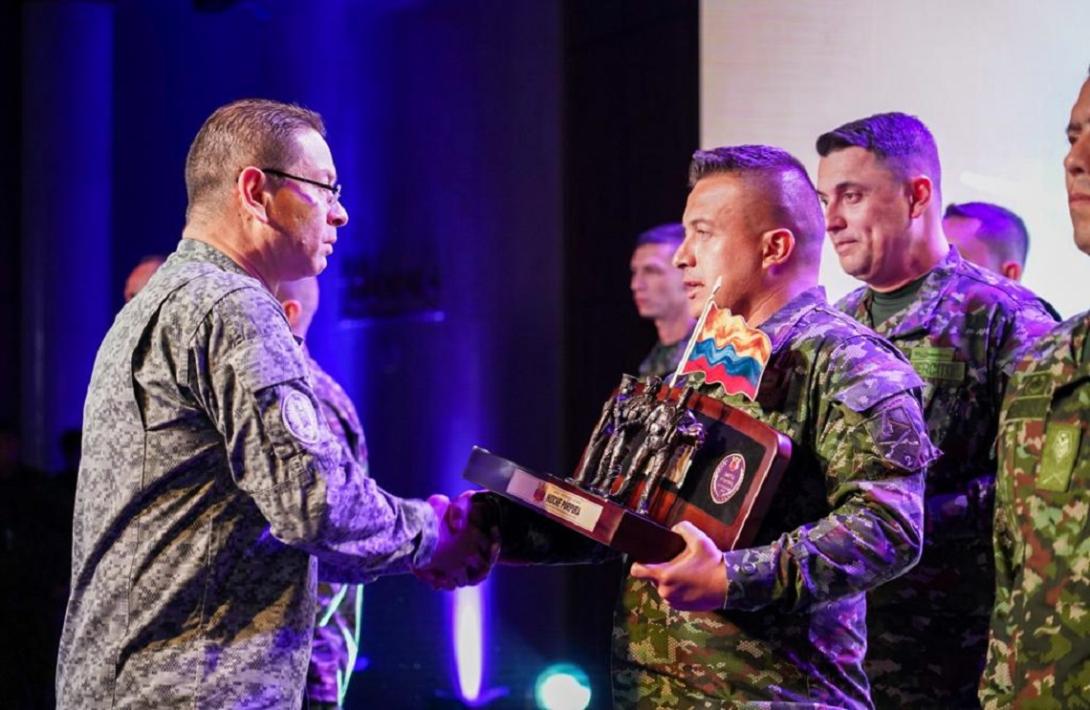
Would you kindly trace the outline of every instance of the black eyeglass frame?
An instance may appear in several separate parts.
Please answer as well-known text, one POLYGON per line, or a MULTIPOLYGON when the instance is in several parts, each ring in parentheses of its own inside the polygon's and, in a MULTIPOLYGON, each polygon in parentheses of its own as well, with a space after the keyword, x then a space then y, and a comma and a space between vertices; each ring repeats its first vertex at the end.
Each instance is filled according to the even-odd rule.
POLYGON ((261 168, 262 172, 277 176, 283 178, 294 180, 316 186, 324 189, 332 193, 334 203, 339 202, 343 187, 339 182, 331 185, 318 181, 300 176, 295 175, 273 168, 261 168))

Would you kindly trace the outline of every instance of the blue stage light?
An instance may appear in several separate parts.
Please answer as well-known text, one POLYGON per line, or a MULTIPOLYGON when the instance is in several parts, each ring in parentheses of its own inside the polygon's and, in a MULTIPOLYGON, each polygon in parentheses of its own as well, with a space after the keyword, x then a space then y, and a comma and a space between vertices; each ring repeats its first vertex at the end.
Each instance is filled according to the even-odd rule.
POLYGON ((568 663, 550 665, 539 675, 535 683, 534 692, 536 707, 542 710, 583 710, 589 706, 592 695, 588 675, 576 665, 568 663))

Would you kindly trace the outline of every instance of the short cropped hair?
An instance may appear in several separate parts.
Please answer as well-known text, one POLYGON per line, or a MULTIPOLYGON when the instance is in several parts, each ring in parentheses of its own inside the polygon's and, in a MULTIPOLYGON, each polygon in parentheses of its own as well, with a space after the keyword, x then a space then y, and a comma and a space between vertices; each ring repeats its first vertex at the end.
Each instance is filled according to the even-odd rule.
POLYGON ((647 245, 667 244, 675 247, 681 244, 684 240, 685 234, 683 225, 679 223, 670 223, 654 227, 639 234, 636 240, 636 248, 647 245))
POLYGON ((753 175, 766 178, 773 177, 779 178, 781 187, 777 196, 781 203, 774 206, 781 217, 792 223, 787 225, 796 232, 796 238, 803 244, 819 248, 824 237, 825 224, 823 211, 815 188, 805 168, 798 159, 783 149, 765 145, 737 145, 696 151, 692 158, 689 171, 689 186, 693 187, 702 179, 719 174, 753 175))
POLYGON ((1028 231, 1023 220, 1015 213, 1001 206, 984 202, 968 202, 959 204, 950 203, 945 210, 944 218, 958 217, 978 220, 980 224, 975 236, 986 244, 990 250, 1000 255, 1000 261, 1015 261, 1024 267, 1028 251, 1029 239, 1028 231))
POLYGON ((297 135, 306 130, 314 130, 324 138, 327 133, 320 114, 298 105, 263 99, 242 99, 218 108, 204 123, 190 147, 186 160, 185 177, 188 201, 187 218, 194 207, 227 188, 246 166, 287 168, 298 156, 297 135))
POLYGON ((852 147, 859 147, 875 155, 889 168, 902 177, 909 177, 912 173, 922 172, 930 177, 937 193, 941 194, 941 166, 934 137, 925 124, 918 117, 898 112, 888 112, 874 115, 847 123, 818 137, 815 147, 820 156, 825 157, 834 152, 852 147))

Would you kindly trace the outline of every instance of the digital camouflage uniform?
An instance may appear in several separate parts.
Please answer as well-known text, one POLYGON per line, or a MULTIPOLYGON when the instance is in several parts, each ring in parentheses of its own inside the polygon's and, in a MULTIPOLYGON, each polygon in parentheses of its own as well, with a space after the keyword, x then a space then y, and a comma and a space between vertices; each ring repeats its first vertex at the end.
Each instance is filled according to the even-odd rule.
POLYGON ((317 411, 302 351, 293 338, 279 303, 261 284, 212 247, 186 238, 140 293, 119 313, 98 352, 85 405, 83 447, 74 520, 71 592, 58 660, 57 697, 61 708, 300 708, 314 627, 316 561, 331 580, 357 582, 428 561, 436 546, 436 518, 427 502, 398 499, 382 491, 335 438, 317 411))
MULTIPOLYGON (((1018 359, 1029 345, 1056 325, 1043 302, 1028 290, 964 260, 952 246, 948 254, 925 278, 911 305, 874 327, 908 357, 924 381, 923 403, 930 439, 944 454, 926 471, 925 544, 920 563, 905 576, 868 594, 868 651, 866 665, 875 704, 881 708, 935 708, 974 707, 987 644, 987 632, 994 596, 991 529, 996 462, 993 448, 1004 389, 1018 359)), ((870 290, 863 286, 842 299, 836 307, 870 327, 870 290)))
MULTIPOLYGON (((317 586, 317 613, 312 651, 307 671, 306 696, 311 708, 322 706, 339 707, 342 703, 355 663, 358 650, 360 617, 363 594, 362 585, 320 581, 317 586)), ((329 428, 363 470, 367 471, 367 450, 363 429, 354 405, 341 386, 312 358, 304 344, 303 349, 314 394, 329 428)))
POLYGON ((1090 708, 1090 522, 1090 343, 1090 311, 1069 320, 1038 342, 1019 366, 1009 386, 1004 404, 998 443, 1000 466, 998 474, 995 528, 996 598, 987 658, 980 696, 985 708, 1090 708))
POLYGON ((799 296, 759 327, 772 339, 772 354, 755 403, 702 384, 701 391, 737 407, 789 436, 794 444, 791 461, 753 547, 725 553, 728 584, 724 610, 698 613, 673 610, 659 597, 653 584, 628 577, 614 621, 614 702, 621 707, 672 708, 746 706, 795 703, 794 707, 870 708, 871 703, 862 663, 865 651, 865 591, 899 575, 915 562, 921 550, 923 471, 936 455, 927 438, 918 400, 921 381, 896 349, 826 303, 823 290, 817 287, 799 296))

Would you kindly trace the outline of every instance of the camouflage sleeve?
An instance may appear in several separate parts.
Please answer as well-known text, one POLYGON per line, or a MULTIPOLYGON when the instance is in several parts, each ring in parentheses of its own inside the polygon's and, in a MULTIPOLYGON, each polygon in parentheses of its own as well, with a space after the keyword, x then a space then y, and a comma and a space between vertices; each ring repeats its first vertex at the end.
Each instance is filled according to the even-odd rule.
POLYGON ((843 379, 847 387, 825 387, 815 424, 815 447, 818 462, 824 467, 829 515, 784 534, 767 546, 728 552, 724 555, 728 581, 726 607, 753 610, 775 603, 789 610, 803 610, 811 605, 864 592, 903 573, 917 561, 922 548, 923 472, 937 454, 929 441, 913 382, 918 382, 907 363, 880 350, 865 366, 849 372, 844 367, 854 367, 852 353, 840 350, 824 368, 819 361, 817 369, 828 373, 831 384, 843 379))
POLYGON ((1030 302, 1019 303, 999 312, 1000 322, 995 324, 990 352, 996 353, 995 367, 1000 388, 997 395, 996 403, 1002 401, 1006 383, 1018 363, 1024 356, 1032 345, 1058 325, 1052 314, 1047 310, 1043 301, 1038 300, 1030 302))
POLYGON ((997 490, 993 532, 995 566, 995 597, 988 641, 986 662, 979 689, 979 699, 984 710, 1012 707, 1013 703, 1013 686, 1010 667, 1013 630, 1011 620, 1012 606, 1012 591, 1014 587, 1014 551, 1006 512, 1011 502, 1005 495, 1005 491, 1001 488, 997 490))
POLYGON ((427 562, 435 546, 438 525, 431 507, 424 501, 400 499, 380 489, 338 441, 319 412, 319 404, 307 380, 305 362, 274 299, 243 292, 226 297, 204 323, 208 365, 193 371, 209 372, 208 381, 192 383, 224 439, 234 484, 250 495, 270 525, 270 533, 278 539, 316 555, 324 576, 331 581, 360 582, 427 562))

